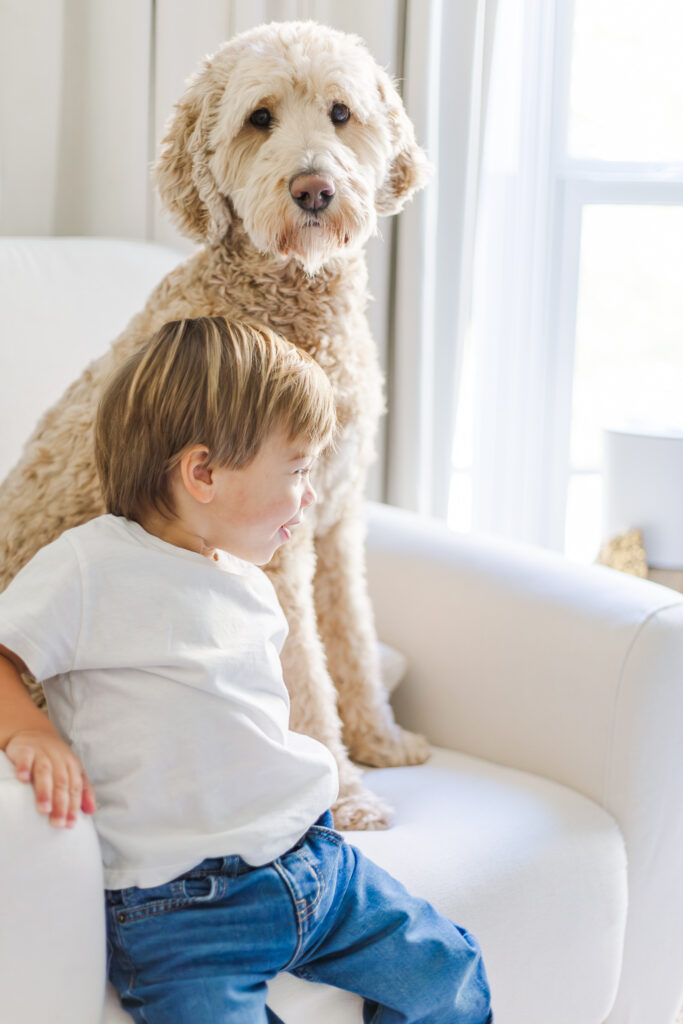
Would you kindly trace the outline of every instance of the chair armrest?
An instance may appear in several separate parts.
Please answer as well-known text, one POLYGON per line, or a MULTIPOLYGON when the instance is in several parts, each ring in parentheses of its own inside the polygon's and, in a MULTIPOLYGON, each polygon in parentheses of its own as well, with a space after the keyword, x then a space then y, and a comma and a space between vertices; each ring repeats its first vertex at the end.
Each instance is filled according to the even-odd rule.
POLYGON ((32 787, 15 779, 14 767, 0 750, 0 937, 1 1017, 3 1021, 61 1024, 99 1024, 105 988, 105 936, 102 870, 99 847, 93 822, 81 815, 75 829, 55 829, 37 812, 32 787))
POLYGON ((405 654, 410 668, 394 699, 397 716, 408 727, 422 731, 436 744, 554 779, 609 807, 617 800, 625 746, 655 745, 649 753, 655 759, 683 705, 683 596, 662 587, 596 566, 580 566, 540 549, 483 538, 464 537, 431 520, 387 506, 368 503, 368 575, 379 637, 405 654))
POLYGON ((628 860, 629 907, 619 996, 606 1024, 621 1024, 626 1020, 673 1020, 680 996, 680 950, 683 946, 683 877, 680 871, 680 847, 683 830, 683 596, 664 587, 595 566, 578 566, 541 550, 480 538, 462 538, 441 524, 386 506, 368 505, 368 578, 380 638, 406 653, 410 669, 394 700, 398 720, 426 734, 434 743, 553 779, 588 796, 615 816, 624 837, 628 860), (638 987, 627 980, 648 977, 649 985, 638 987))

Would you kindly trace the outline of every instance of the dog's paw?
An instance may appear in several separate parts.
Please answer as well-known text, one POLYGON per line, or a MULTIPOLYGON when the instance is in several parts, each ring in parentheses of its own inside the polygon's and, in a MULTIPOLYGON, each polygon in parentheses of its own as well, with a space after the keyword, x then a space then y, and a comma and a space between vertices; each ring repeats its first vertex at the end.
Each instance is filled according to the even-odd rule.
POLYGON ((349 743, 349 754, 353 761, 373 767, 389 767, 415 765, 423 763, 430 757, 430 745, 423 736, 408 731, 394 724, 389 732, 372 732, 356 741, 349 743))
POLYGON ((382 830, 387 828, 392 824, 393 813, 390 807, 380 798, 363 786, 353 785, 347 792, 342 791, 332 810, 336 829, 344 830, 382 830))

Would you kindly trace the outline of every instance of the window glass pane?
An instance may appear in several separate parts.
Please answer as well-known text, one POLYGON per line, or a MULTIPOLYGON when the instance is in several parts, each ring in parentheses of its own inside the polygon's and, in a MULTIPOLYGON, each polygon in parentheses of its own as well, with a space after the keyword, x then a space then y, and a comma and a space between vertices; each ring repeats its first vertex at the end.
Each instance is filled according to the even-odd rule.
POLYGON ((602 521, 602 501, 603 483, 599 473, 571 474, 569 479, 565 542, 565 553, 570 559, 582 562, 593 562, 597 556, 604 539, 601 535, 602 521))
POLYGON ((574 469, 598 469, 600 464, 602 427, 627 420, 640 420, 651 424, 683 427, 683 220, 683 206, 588 206, 583 207, 571 447, 571 461, 574 469))
POLYGON ((471 472, 461 471, 454 471, 451 476, 449 496, 449 502, 447 523, 450 528, 460 532, 469 532, 472 527, 472 477, 471 472))
POLYGON ((575 0, 569 119, 569 155, 576 158, 622 161, 683 161, 683 2, 674 0, 575 0))

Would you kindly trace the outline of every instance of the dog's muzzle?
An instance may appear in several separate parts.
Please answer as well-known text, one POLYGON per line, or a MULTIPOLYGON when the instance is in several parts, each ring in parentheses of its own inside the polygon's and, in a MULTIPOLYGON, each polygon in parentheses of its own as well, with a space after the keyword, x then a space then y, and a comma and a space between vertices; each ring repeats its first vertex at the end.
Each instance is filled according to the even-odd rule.
POLYGON ((304 211, 316 213, 326 208, 335 195, 335 188, 331 179, 319 175, 303 173, 295 176, 290 183, 290 193, 295 203, 304 211))

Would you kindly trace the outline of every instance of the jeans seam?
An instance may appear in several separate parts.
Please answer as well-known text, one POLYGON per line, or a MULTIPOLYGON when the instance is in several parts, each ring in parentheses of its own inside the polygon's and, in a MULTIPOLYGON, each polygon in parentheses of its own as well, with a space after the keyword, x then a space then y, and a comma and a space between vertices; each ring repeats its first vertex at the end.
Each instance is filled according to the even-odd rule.
MULTIPOLYGON (((303 854, 303 858, 315 876, 316 880, 317 890, 314 899, 305 908, 305 912, 300 915, 302 921, 308 920, 313 914, 318 907, 322 899, 324 887, 323 879, 315 865, 310 858, 303 854)), ((297 902, 302 902, 306 904, 305 899, 297 902)))
POLYGON ((341 846, 345 841, 344 837, 333 830, 321 825, 311 825, 309 831, 318 834, 339 846, 341 846))
POLYGON ((293 887, 280 863, 276 860, 272 864, 286 888, 291 902, 297 929, 297 943, 296 948, 292 956, 286 965, 280 969, 286 972, 294 964, 301 951, 303 944, 303 934, 297 900, 293 887))
POLYGON ((179 897, 130 908, 117 911, 116 916, 120 924, 134 923, 149 918, 171 913, 176 910, 191 906, 196 902, 190 897, 181 898, 179 897))
POLYGON ((108 925, 111 933, 115 933, 117 951, 115 955, 114 948, 113 935, 110 935, 110 939, 112 948, 112 961, 115 957, 122 969, 127 970, 127 980, 126 991, 133 995, 137 973, 134 961, 131 957, 127 946, 124 942, 122 933, 117 915, 114 908, 109 908, 110 918, 108 925))

